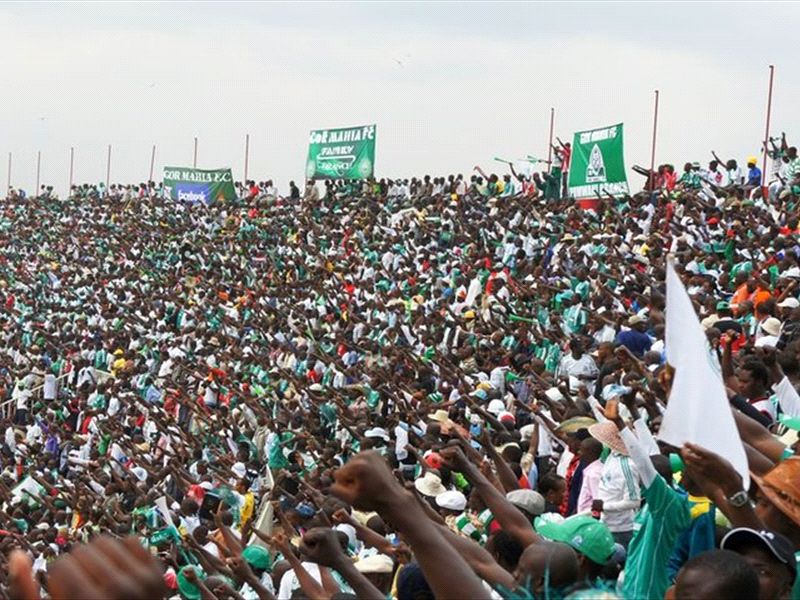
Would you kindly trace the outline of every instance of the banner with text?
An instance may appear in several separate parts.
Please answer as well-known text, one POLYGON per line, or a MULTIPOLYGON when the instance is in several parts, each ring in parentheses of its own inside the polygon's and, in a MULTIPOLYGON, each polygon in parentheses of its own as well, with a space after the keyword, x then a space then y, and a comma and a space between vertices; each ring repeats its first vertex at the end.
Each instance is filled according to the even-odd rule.
POLYGON ((374 174, 376 127, 375 124, 357 127, 311 131, 306 169, 306 178, 311 179, 370 179, 374 174))
POLYGON ((611 126, 575 133, 572 148, 572 154, 568 179, 568 194, 575 199, 596 198, 596 194, 610 194, 615 196, 629 193, 624 163, 623 140, 623 123, 611 126))
POLYGON ((166 195, 175 200, 190 203, 196 203, 201 202, 209 204, 219 200, 235 200, 236 194, 231 169, 205 170, 181 167, 164 167, 163 183, 166 195))

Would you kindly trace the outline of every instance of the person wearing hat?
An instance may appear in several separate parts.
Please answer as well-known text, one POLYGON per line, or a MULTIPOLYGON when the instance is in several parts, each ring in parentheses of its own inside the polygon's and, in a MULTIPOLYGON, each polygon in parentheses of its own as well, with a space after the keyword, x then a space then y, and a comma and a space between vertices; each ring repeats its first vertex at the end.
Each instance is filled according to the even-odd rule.
POLYGON ((594 582, 602 578, 604 568, 613 555, 615 543, 611 533, 606 525, 590 516, 584 515, 575 515, 566 519, 549 519, 543 516, 536 519, 535 526, 536 532, 545 539, 566 544, 578 552, 579 574, 579 581, 594 582))
POLYGON ((746 185, 748 188, 753 189, 760 187, 762 182, 762 172, 757 165, 757 159, 754 155, 747 158, 747 165, 748 169, 746 185))
POLYGON ((792 587, 797 576, 797 562, 792 544, 785 536, 768 530, 757 530, 741 527, 732 530, 725 535, 720 544, 720 549, 733 551, 743 556, 758 575, 760 585, 759 598, 764 599, 773 598, 782 599, 791 597, 792 587))
POLYGON ((652 339, 645 332, 647 329, 647 320, 638 314, 630 317, 627 322, 628 328, 621 331, 615 339, 615 343, 626 347, 638 358, 642 358, 647 351, 649 351, 652 345, 652 339))
POLYGON ((756 347, 766 347, 773 348, 777 347, 781 333, 782 327, 782 323, 776 317, 769 317, 760 323, 759 327, 760 329, 761 335, 757 336, 755 344, 756 347))
POLYGON ((601 518, 612 533, 615 541, 627 549, 629 543, 633 535, 635 517, 640 507, 641 501, 638 472, 635 465, 630 459, 629 452, 619 433, 616 425, 609 420, 589 427, 589 434, 611 450, 603 466, 597 496, 595 503, 602 512, 601 518))

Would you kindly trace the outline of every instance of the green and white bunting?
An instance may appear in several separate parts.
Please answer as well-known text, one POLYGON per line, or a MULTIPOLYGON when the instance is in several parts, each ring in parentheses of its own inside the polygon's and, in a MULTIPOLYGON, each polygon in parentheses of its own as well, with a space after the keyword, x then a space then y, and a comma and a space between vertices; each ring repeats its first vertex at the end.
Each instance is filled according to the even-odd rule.
POLYGON ((376 128, 375 124, 358 127, 311 131, 310 135, 308 156, 306 163, 306 178, 311 179, 367 179, 373 177, 374 173, 376 128))
POLYGON ((569 167, 568 190, 569 196, 578 199, 595 198, 597 193, 603 195, 607 193, 616 196, 629 193, 624 163, 623 140, 623 124, 615 125, 587 131, 575 132, 573 141, 571 162, 569 167))

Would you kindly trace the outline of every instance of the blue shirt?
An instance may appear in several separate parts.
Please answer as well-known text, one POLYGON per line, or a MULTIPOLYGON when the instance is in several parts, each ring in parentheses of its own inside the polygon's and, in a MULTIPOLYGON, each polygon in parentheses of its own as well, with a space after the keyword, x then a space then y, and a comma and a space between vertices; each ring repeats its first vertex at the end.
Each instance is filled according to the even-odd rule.
POLYGON ((761 184, 762 172, 758 167, 754 166, 748 170, 748 175, 747 186, 760 186, 761 184))
POLYGON ((615 341, 617 344, 622 345, 629 349, 634 355, 640 358, 652 347, 652 340, 647 334, 631 329, 632 330, 623 331, 618 334, 615 341))

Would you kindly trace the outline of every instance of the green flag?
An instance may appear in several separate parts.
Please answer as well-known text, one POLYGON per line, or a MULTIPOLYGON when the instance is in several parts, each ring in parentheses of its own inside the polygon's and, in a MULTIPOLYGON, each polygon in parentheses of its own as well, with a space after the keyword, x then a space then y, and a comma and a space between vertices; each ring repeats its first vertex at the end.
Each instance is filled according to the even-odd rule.
POLYGON ((623 144, 623 123, 611 126, 575 133, 572 148, 572 156, 569 168, 568 190, 570 196, 576 199, 594 198, 596 194, 609 193, 616 196, 629 193, 624 163, 623 144))
POLYGON ((235 200, 236 192, 234 187, 231 169, 204 170, 192 168, 176 167, 164 167, 163 183, 166 195, 175 200, 194 204, 200 202, 207 204, 220 200, 235 200))
POLYGON ((310 179, 368 179, 374 175, 376 125, 368 125, 349 128, 311 131, 310 135, 308 156, 306 164, 306 176, 310 179))

